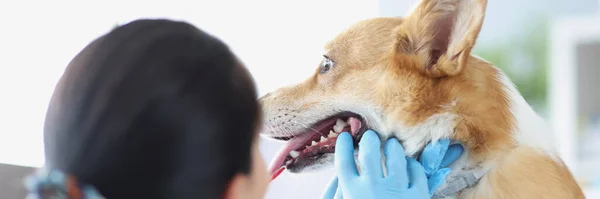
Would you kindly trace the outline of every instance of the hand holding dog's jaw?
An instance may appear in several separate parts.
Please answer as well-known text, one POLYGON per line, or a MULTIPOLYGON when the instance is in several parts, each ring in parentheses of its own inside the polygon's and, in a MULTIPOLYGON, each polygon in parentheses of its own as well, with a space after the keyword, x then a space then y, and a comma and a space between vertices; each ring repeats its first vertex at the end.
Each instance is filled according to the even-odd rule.
POLYGON ((462 151, 449 148, 450 141, 446 139, 427 145, 421 157, 423 166, 413 158, 407 157, 401 144, 395 139, 381 141, 378 135, 373 131, 369 130, 364 133, 358 147, 364 149, 358 152, 358 158, 355 158, 356 150, 351 136, 346 133, 341 133, 336 145, 335 164, 337 174, 326 190, 323 197, 327 199, 342 195, 354 198, 428 198, 444 183, 450 169, 444 167, 454 161, 462 151), (446 157, 446 150, 458 153, 446 157))

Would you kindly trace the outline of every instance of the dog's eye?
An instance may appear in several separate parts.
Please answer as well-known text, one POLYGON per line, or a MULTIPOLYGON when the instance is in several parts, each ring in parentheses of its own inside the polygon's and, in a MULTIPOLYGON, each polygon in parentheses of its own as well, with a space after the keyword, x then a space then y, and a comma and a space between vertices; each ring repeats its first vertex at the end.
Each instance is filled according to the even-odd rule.
POLYGON ((334 66, 334 62, 328 57, 324 55, 324 59, 321 64, 319 72, 322 74, 328 72, 334 66))

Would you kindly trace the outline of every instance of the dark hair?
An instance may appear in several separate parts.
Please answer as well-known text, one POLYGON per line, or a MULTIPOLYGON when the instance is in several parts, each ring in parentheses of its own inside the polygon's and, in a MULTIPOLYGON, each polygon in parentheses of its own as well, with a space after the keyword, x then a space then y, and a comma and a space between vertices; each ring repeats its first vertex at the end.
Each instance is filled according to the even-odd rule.
POLYGON ((185 22, 157 19, 145 19, 134 21, 115 29, 86 46, 70 63, 56 87, 47 112, 44 131, 46 166, 75 176, 79 181, 96 187, 100 193, 109 199, 128 198, 220 198, 229 182, 236 173, 250 173, 251 157, 251 148, 256 138, 257 125, 261 122, 254 83, 248 72, 223 42, 185 22))

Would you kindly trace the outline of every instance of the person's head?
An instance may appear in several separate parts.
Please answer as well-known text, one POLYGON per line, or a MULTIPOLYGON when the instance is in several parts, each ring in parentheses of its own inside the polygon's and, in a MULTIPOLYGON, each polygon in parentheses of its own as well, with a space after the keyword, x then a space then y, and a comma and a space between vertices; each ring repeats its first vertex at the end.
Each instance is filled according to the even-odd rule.
POLYGON ((247 70, 223 42, 185 22, 147 19, 134 21, 119 27, 90 43, 71 61, 56 87, 47 112, 44 130, 46 168, 59 170, 75 177, 78 181, 95 187, 101 195, 109 199, 128 198, 217 198, 230 197, 263 198, 268 179, 263 160, 258 150, 258 133, 262 121, 253 80, 247 70))

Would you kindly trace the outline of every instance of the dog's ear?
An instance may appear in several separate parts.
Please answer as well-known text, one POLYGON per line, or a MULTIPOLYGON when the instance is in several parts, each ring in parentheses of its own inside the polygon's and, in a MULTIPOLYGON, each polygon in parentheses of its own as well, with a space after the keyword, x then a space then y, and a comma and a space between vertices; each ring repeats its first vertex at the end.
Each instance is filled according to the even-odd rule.
POLYGON ((433 77, 453 76, 460 73, 464 68, 481 28, 484 18, 487 0, 423 0, 414 9, 399 28, 397 50, 404 54, 408 54, 417 55, 424 64, 419 66, 424 73, 433 77))

